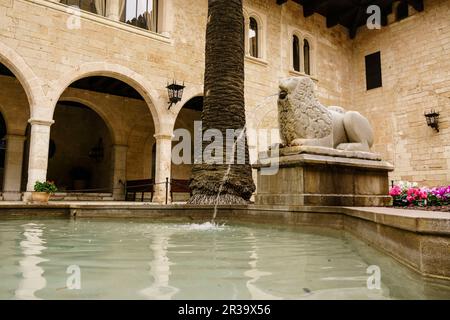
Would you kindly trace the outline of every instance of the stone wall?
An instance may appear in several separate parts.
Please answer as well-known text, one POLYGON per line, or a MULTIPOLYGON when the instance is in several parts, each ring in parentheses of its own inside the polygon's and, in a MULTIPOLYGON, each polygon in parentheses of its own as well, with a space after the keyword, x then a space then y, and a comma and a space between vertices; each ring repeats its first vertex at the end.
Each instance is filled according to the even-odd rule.
POLYGON ((375 130, 375 143, 374 150, 382 154, 384 158, 395 165, 395 170, 391 175, 391 180, 403 180, 414 181, 430 186, 448 184, 450 180, 450 149, 449 145, 450 95, 450 2, 445 0, 425 0, 425 12, 412 14, 408 19, 393 23, 378 31, 361 28, 354 42, 352 81, 353 106, 368 116, 375 130), (379 51, 381 53, 383 84, 381 88, 366 91, 364 56, 379 51), (439 134, 427 125, 423 112, 433 109, 441 113, 439 134))

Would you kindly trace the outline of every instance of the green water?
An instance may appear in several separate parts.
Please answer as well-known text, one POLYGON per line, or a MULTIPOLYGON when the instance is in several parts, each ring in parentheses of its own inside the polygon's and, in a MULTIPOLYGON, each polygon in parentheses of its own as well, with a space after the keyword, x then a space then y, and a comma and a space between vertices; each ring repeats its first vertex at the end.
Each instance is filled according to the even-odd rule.
POLYGON ((47 219, 0 219, 0 299, 432 299, 450 299, 450 286, 448 282, 425 279, 360 241, 343 232, 313 228, 278 227, 254 224, 232 224, 219 227, 183 223, 163 223, 141 220, 91 220, 47 219), (367 282, 372 273, 367 273, 368 268, 380 270, 379 282, 372 278, 367 282))

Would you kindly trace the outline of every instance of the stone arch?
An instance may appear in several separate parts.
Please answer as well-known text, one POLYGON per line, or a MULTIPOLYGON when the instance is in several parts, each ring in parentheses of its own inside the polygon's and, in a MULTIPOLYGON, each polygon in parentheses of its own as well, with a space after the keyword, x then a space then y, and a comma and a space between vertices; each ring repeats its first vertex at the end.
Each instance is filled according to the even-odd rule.
POLYGON ((31 118, 35 116, 36 107, 48 105, 47 100, 42 88, 41 83, 39 79, 21 56, 11 48, 0 42, 0 63, 4 64, 16 77, 22 86, 28 98, 31 118))
POLYGON ((79 66, 67 73, 57 80, 53 81, 51 86, 52 90, 47 93, 52 107, 50 111, 50 115, 53 115, 57 102, 64 92, 71 84, 80 79, 92 76, 102 76, 111 77, 124 82, 133 87, 144 99, 151 113, 156 131, 160 131, 161 121, 165 104, 161 101, 157 92, 146 78, 130 69, 121 65, 101 62, 95 62, 91 63, 86 63, 79 66))

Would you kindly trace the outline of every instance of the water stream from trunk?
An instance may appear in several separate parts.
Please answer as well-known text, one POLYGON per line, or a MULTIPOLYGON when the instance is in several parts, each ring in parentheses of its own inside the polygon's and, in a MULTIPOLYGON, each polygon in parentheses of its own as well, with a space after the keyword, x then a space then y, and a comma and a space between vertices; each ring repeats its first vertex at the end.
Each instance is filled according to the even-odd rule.
MULTIPOLYGON (((217 216, 219 201, 220 196, 223 190, 223 188, 228 179, 228 177, 231 171, 231 167, 234 161, 237 145, 241 140, 241 139, 245 137, 245 134, 247 130, 248 121, 247 120, 239 135, 235 141, 234 140, 232 151, 232 156, 228 158, 231 159, 227 169, 226 173, 225 173, 218 191, 214 207, 213 217, 211 223, 214 224, 217 216)), ((265 97, 262 102, 258 104, 252 112, 254 114, 258 115, 258 109, 266 105, 269 99, 279 95, 277 93, 265 97)))

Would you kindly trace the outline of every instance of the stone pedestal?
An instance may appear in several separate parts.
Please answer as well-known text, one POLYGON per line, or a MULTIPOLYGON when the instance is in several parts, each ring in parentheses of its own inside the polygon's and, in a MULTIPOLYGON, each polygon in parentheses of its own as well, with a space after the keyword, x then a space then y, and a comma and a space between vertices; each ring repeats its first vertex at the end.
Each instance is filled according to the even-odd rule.
POLYGON ((392 165, 380 159, 378 155, 366 152, 350 152, 318 147, 294 147, 280 150, 279 157, 274 154, 267 155, 261 154, 259 162, 253 167, 258 169, 257 182, 257 192, 254 203, 261 205, 297 205, 348 206, 384 206, 390 204, 391 198, 388 194, 389 184, 388 173, 394 169, 392 165), (269 167, 278 166, 278 171, 264 170, 269 167))

